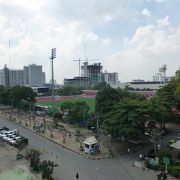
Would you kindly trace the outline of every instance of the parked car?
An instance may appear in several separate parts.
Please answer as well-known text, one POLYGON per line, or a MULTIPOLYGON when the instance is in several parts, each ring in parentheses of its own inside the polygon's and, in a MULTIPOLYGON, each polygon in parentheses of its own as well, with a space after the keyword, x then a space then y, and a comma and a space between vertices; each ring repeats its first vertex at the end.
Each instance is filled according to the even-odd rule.
POLYGON ((5 139, 8 143, 10 140, 14 140, 12 139, 18 136, 19 135, 14 134, 12 135, 7 135, 9 136, 5 139))

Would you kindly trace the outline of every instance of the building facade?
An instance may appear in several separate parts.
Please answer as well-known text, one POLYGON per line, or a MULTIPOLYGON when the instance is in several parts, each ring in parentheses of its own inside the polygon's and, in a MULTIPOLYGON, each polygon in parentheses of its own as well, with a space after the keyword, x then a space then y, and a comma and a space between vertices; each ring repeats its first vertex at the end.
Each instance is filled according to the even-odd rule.
POLYGON ((100 83, 101 82, 105 82, 110 85, 114 85, 118 83, 118 73, 117 72, 109 73, 106 71, 104 73, 100 73, 98 76, 98 82, 100 83))
POLYGON ((9 82, 10 86, 14 86, 18 85, 23 86, 24 84, 24 71, 23 70, 9 69, 9 82))
POLYGON ((3 69, 0 70, 0 85, 2 85, 7 87, 11 86, 10 87, 18 85, 23 86, 31 86, 29 87, 38 86, 36 87, 43 86, 45 83, 45 74, 46 73, 42 72, 42 66, 36 65, 32 64, 34 65, 25 66, 24 69, 10 69, 5 65, 3 69))
POLYGON ((42 66, 41 65, 37 65, 33 64, 32 65, 26 66, 24 66, 24 85, 27 86, 33 87, 38 86, 36 87, 43 86, 45 83, 45 74, 42 70, 42 66))
POLYGON ((0 85, 7 86, 7 87, 10 86, 9 74, 9 70, 6 65, 5 65, 3 69, 0 70, 0 85))

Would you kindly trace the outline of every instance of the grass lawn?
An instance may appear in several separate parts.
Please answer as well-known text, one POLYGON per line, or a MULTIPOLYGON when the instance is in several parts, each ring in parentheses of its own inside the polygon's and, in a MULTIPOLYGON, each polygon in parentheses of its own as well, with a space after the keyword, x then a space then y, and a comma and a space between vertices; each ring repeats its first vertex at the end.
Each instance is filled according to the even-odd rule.
MULTIPOLYGON (((57 106, 60 106, 62 103, 67 102, 71 102, 73 103, 78 101, 80 102, 85 101, 88 105, 90 109, 90 112, 95 112, 95 98, 73 98, 71 99, 66 99, 58 101, 55 102, 56 107, 57 106)), ((52 101, 37 101, 36 104, 41 105, 52 105, 52 101)))

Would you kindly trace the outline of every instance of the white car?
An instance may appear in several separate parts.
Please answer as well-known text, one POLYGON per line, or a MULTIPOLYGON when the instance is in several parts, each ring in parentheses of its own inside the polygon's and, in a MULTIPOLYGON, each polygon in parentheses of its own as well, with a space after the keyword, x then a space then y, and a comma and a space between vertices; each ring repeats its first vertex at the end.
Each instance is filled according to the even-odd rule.
POLYGON ((16 134, 13 132, 7 132, 3 133, 0 137, 4 140, 10 136, 11 135, 16 134))
POLYGON ((9 135, 6 139, 5 137, 5 141, 9 142, 9 141, 14 139, 14 138, 18 136, 19 135, 9 135))
POLYGON ((17 140, 12 139, 8 141, 11 145, 13 145, 17 143, 17 140))

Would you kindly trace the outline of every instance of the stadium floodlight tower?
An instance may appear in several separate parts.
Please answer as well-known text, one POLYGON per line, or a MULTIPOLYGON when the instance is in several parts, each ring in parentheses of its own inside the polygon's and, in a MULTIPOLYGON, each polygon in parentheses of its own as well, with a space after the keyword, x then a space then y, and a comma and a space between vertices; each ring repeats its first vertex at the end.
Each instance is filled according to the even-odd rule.
POLYGON ((52 67, 51 71, 52 75, 51 86, 51 92, 53 104, 52 103, 53 109, 53 121, 54 119, 54 110, 55 106, 54 93, 54 70, 53 61, 56 57, 56 48, 52 48, 54 49, 51 49, 51 55, 49 59, 51 59, 51 69, 52 67))
POLYGON ((163 84, 166 85, 166 73, 167 67, 168 66, 164 65, 163 66, 159 68, 159 72, 163 74, 163 84))

